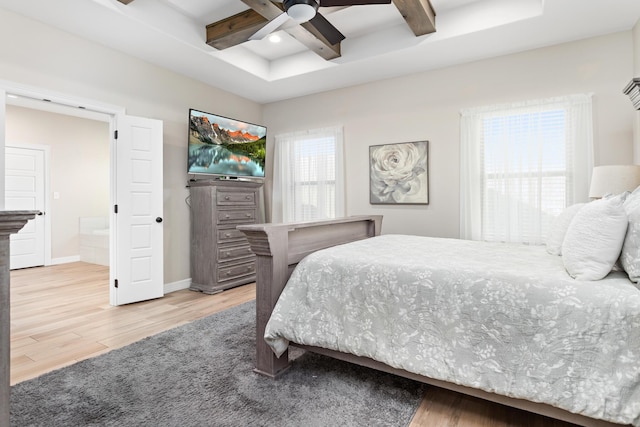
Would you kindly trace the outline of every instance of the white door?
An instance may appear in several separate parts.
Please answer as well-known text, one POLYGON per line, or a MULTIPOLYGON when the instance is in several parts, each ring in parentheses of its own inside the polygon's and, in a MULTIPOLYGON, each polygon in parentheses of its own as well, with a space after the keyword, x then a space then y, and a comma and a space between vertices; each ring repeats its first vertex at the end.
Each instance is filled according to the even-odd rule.
POLYGON ((45 199, 45 155, 43 150, 12 147, 6 146, 5 151, 5 209, 10 210, 36 210, 42 213, 30 220, 20 232, 10 236, 10 269, 17 269, 45 265, 45 223, 44 219, 45 199))
POLYGON ((119 305, 161 297, 164 293, 163 268, 163 157, 162 121, 128 116, 117 116, 117 138, 115 144, 115 203, 113 217, 115 228, 113 247, 118 249, 114 252, 115 264, 111 266, 112 283, 111 305, 119 305))

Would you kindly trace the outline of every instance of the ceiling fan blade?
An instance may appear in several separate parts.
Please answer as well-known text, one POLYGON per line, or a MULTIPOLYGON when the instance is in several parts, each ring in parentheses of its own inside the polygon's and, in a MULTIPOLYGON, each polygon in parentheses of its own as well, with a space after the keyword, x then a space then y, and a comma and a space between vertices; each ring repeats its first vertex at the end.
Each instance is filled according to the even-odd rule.
POLYGON ((316 14, 309 22, 312 26, 316 28, 319 33, 332 45, 339 43, 346 37, 325 18, 320 13, 316 13, 316 14))
POLYGON ((390 4, 392 0, 320 0, 320 7, 346 6, 360 5, 381 4, 390 4))
POLYGON ((249 37, 249 40, 260 40, 269 34, 275 31, 286 22, 290 18, 287 14, 283 12, 275 18, 268 22, 259 30, 255 33, 249 37))

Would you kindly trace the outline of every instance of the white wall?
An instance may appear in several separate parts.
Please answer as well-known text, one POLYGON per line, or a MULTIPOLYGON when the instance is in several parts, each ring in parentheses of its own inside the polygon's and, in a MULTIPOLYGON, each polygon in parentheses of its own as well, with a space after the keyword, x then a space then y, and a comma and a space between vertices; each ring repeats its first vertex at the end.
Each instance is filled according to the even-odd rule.
POLYGON ((107 218, 110 214, 109 201, 109 140, 109 126, 107 122, 86 119, 9 105, 6 111, 6 144, 35 144, 50 146, 50 184, 51 194, 46 195, 51 202, 49 212, 51 223, 51 255, 53 259, 78 256, 80 254, 79 217, 103 216, 107 218), (54 192, 59 194, 58 200, 51 197, 54 192))
MULTIPOLYGON (((347 187, 347 214, 384 214, 383 233, 404 233, 449 237, 459 237, 459 113, 462 108, 577 93, 594 93, 595 164, 631 163, 633 154, 632 133, 633 110, 622 90, 634 72, 632 31, 619 33, 418 74, 269 104, 265 106, 264 117, 270 133, 268 156, 272 160, 273 136, 282 132, 340 124, 344 125, 347 187), (373 144, 430 140, 430 204, 426 206, 406 206, 370 205, 368 198, 368 147, 373 144)), ((268 175, 272 168, 267 164, 268 175)))
MULTIPOLYGON (((632 31, 633 47, 634 69, 633 75, 629 77, 629 82, 633 78, 640 78, 640 19, 635 25, 632 31)), ((640 164, 640 112, 636 111, 634 115, 634 164, 640 164)), ((630 100, 629 103, 632 105, 630 100)))
POLYGON ((189 278, 189 213, 185 200, 188 196, 186 168, 188 109, 192 107, 256 123, 262 123, 262 108, 259 104, 166 70, 40 23, 0 9, 0 79, 26 85, 38 87, 103 103, 125 107, 127 114, 158 119, 164 121, 164 272, 165 282, 169 283, 189 278))

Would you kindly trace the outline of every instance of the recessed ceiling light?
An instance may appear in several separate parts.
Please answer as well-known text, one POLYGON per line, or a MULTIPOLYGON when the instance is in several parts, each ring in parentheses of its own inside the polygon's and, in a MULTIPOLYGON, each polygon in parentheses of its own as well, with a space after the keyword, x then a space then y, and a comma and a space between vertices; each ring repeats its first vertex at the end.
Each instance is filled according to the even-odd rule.
POLYGON ((281 37, 277 34, 271 34, 269 37, 269 41, 273 43, 279 43, 281 41, 281 37))

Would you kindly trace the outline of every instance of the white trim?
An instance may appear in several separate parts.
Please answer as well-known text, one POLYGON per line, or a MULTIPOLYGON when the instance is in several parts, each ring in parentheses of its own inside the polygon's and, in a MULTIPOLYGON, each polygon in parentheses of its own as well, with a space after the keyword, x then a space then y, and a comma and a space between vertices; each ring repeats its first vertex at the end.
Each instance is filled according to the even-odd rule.
POLYGON ((164 294, 165 294, 185 289, 187 289, 191 286, 192 278, 187 278, 189 279, 185 279, 178 281, 170 283, 165 283, 164 286, 164 294))
POLYGON ((77 262, 81 262, 80 255, 76 255, 74 256, 60 257, 51 259, 50 265, 56 265, 70 263, 77 262))
POLYGON ((109 115, 124 114, 126 108, 110 104, 103 103, 89 99, 68 95, 42 88, 30 86, 4 80, 0 80, 0 88, 4 89, 4 95, 5 104, 7 103, 6 94, 11 94, 39 101, 47 100, 46 103, 63 105, 72 108, 101 113, 109 115))

